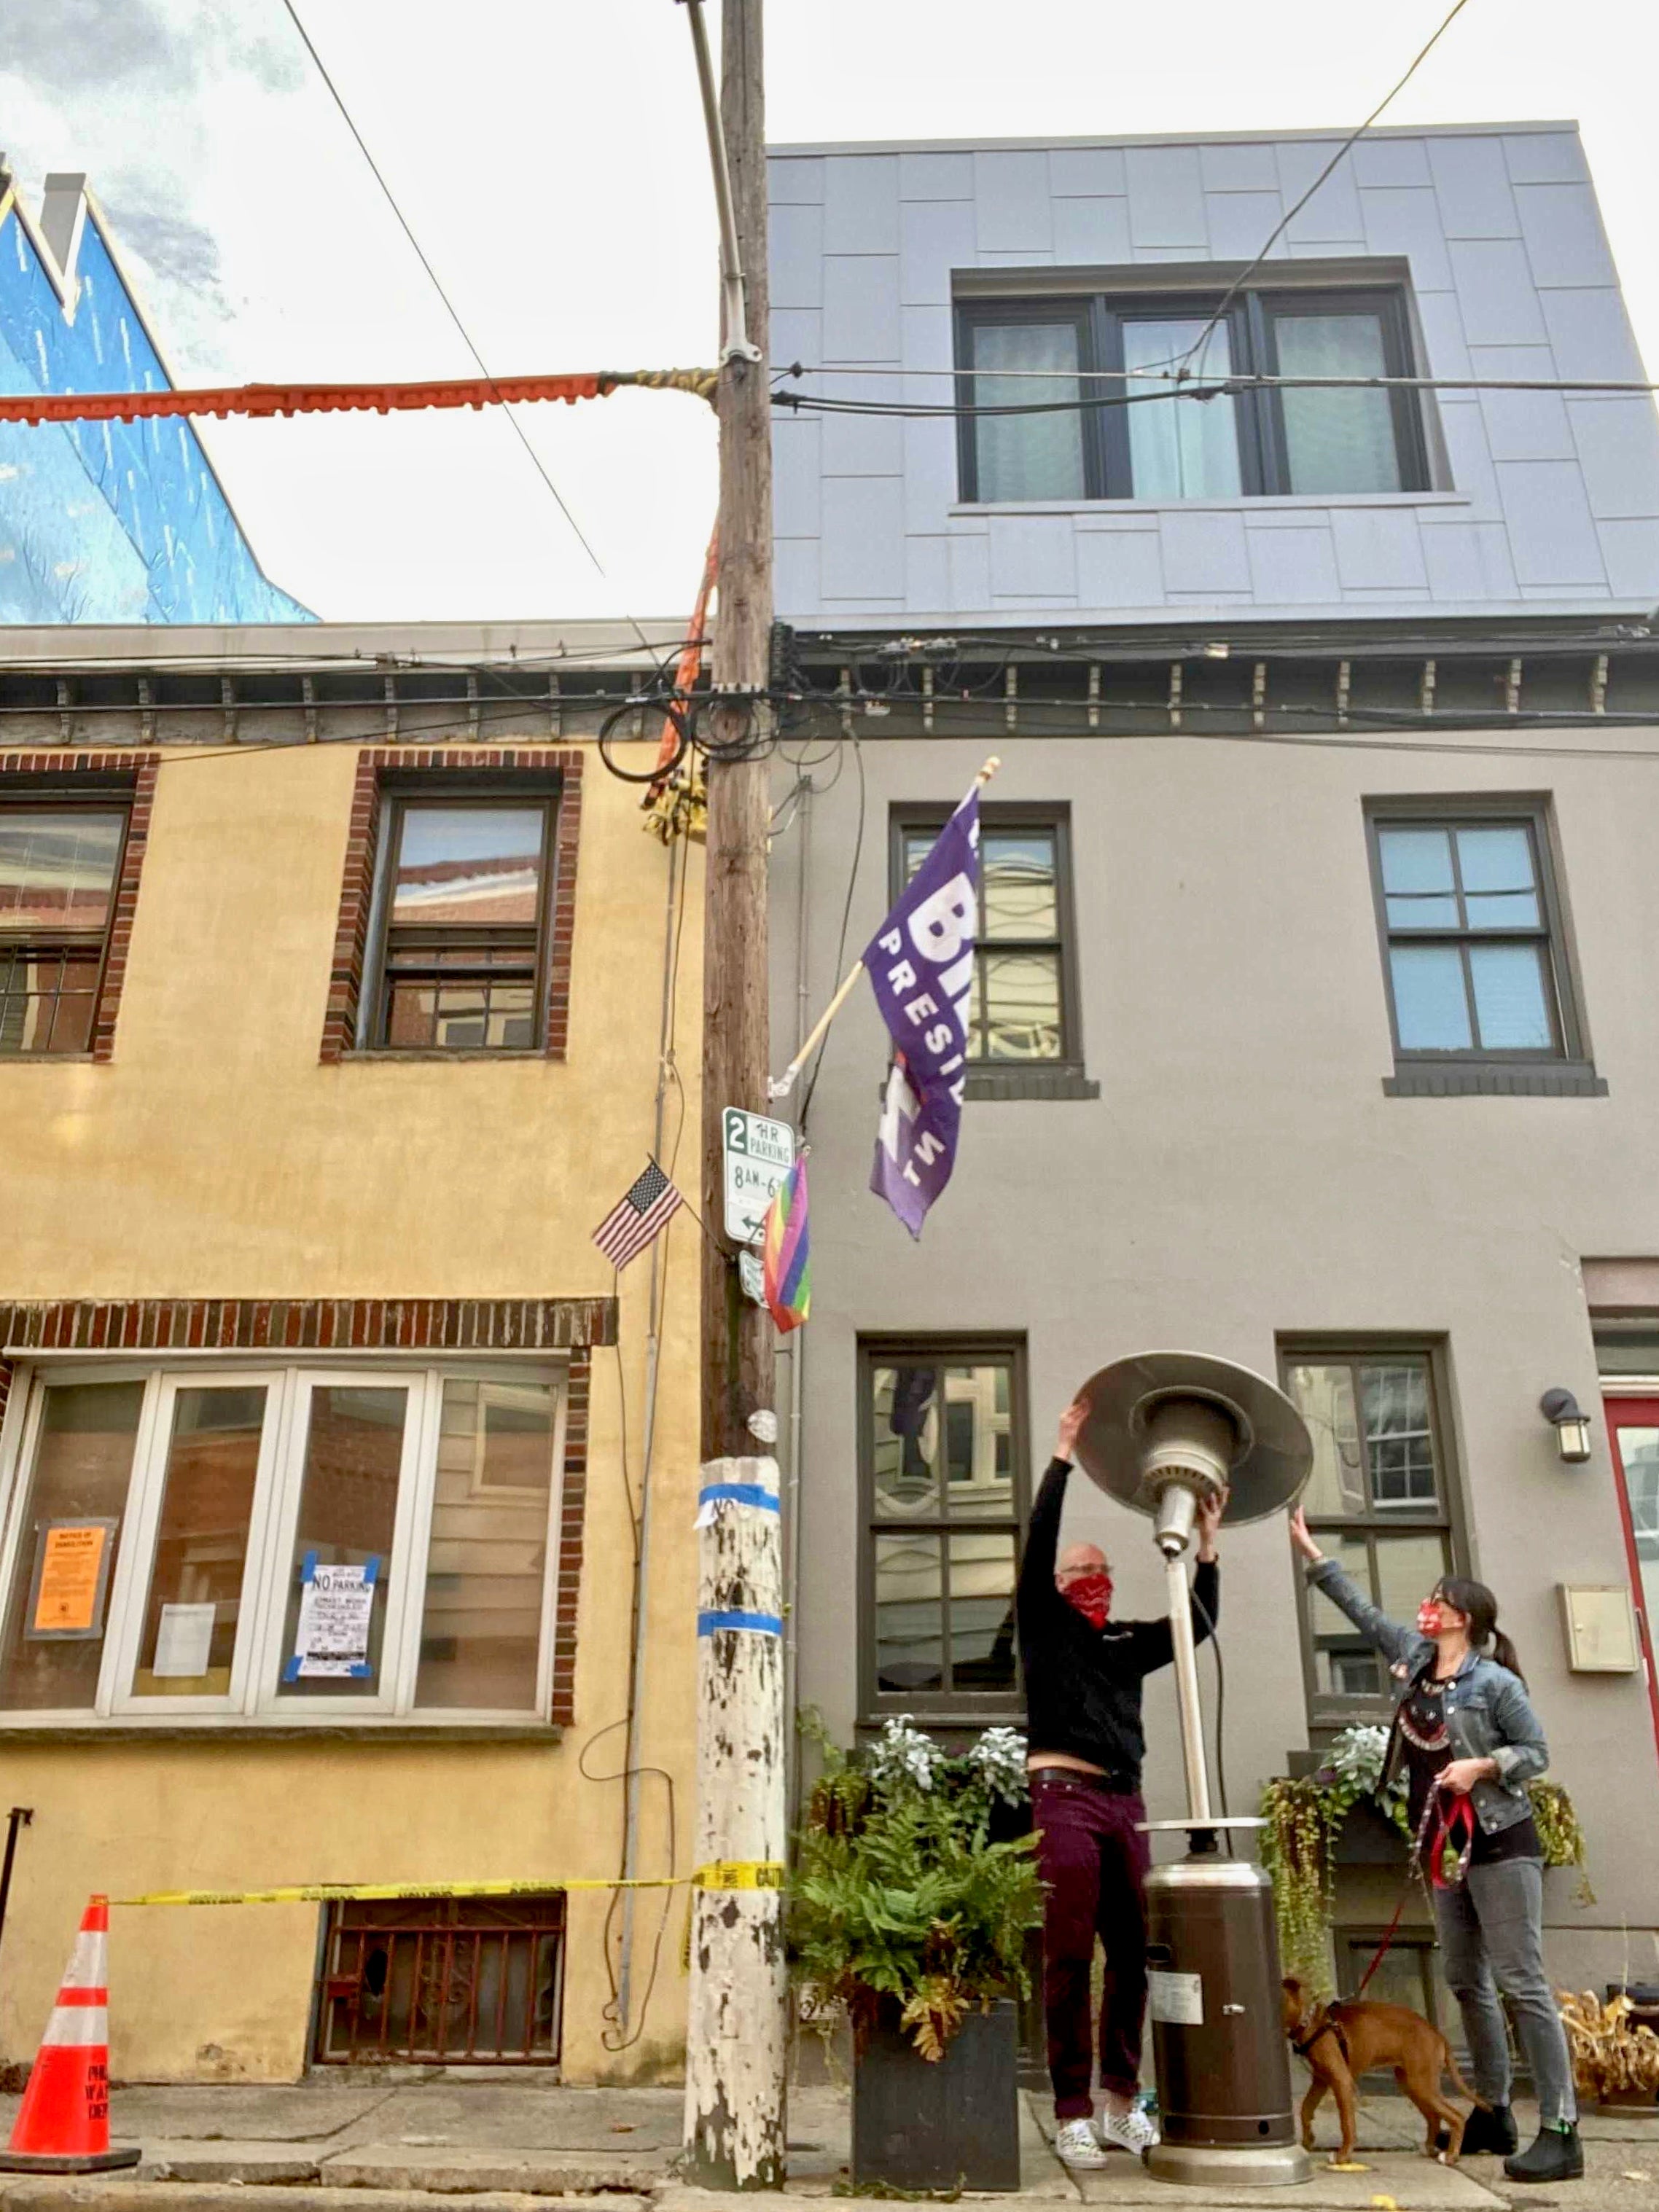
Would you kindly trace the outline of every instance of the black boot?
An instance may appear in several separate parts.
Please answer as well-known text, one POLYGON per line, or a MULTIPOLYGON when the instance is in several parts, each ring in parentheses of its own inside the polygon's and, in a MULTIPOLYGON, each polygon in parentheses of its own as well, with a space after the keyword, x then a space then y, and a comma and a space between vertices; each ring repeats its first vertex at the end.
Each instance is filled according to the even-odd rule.
POLYGON ((1478 2106, 1470 2112, 1466 2123, 1462 2142, 1461 2155, 1493 2154, 1506 2157, 1518 2149, 1518 2132, 1509 2104, 1500 2104, 1484 2109, 1478 2106))
POLYGON ((1583 2153, 1576 2126, 1569 2124, 1543 2125, 1531 2148, 1523 2154, 1505 2159, 1504 2172, 1510 2179, 1524 2183, 1552 2183, 1582 2178, 1584 2171, 1583 2153))

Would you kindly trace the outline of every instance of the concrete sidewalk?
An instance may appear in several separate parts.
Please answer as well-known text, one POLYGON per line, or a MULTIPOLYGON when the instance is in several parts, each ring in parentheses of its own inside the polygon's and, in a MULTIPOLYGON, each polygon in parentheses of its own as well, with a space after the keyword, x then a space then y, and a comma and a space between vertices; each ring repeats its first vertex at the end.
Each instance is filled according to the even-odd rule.
MULTIPOLYGON (((143 2161, 133 2173, 70 2181, 0 2175, 0 2212, 216 2212, 234 2204, 240 2212, 456 2212, 456 2197, 474 2212, 719 2212, 753 2203, 686 2189, 675 2177, 683 2103, 678 2089, 593 2090, 564 2087, 522 2074, 362 2075, 340 2073, 289 2086, 125 2087, 112 2093, 115 2139, 143 2145, 143 2161)), ((1559 2190, 1532 2192, 1507 2183, 1492 2158, 1450 2170, 1421 2156, 1420 2124, 1413 2108, 1395 2099, 1364 2102, 1358 2157, 1364 2170, 1340 2173, 1319 2164, 1310 2185, 1287 2191, 1188 2190, 1159 2183, 1125 2156, 1101 2172, 1072 2176, 1054 2158, 1047 2099, 1022 2096, 1022 2200, 1069 2205, 1301 2207, 1304 2212, 1367 2212, 1392 2204, 1400 2212, 1493 2212, 1500 2205, 1583 2203, 1620 2212, 1659 2207, 1659 2122, 1592 2118, 1585 2124, 1591 2179, 1559 2190)), ((812 2086, 790 2093, 788 2195, 818 2197, 849 2193, 850 2100, 844 2087, 812 2086)), ((15 2098, 0 2099, 0 2127, 9 2130, 15 2098)))

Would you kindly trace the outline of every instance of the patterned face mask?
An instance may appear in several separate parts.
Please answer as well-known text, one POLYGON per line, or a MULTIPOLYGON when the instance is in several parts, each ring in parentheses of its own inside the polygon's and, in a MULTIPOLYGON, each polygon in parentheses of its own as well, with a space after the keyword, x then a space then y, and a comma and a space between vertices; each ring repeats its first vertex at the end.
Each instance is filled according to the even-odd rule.
POLYGON ((1419 1607, 1417 1617, 1417 1628, 1419 1634, 1426 1638, 1437 1638, 1451 1625, 1438 1600, 1425 1601, 1419 1607))
POLYGON ((1062 1587, 1061 1595, 1096 1630, 1103 1627, 1109 1616, 1114 1583, 1109 1573, 1096 1571, 1075 1577, 1062 1587))

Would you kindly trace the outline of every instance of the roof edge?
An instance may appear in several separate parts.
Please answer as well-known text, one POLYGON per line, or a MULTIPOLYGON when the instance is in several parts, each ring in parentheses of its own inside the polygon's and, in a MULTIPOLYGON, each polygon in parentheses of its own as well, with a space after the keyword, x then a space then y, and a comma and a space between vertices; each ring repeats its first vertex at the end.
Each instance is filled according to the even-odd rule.
MULTIPOLYGON (((1298 142, 1337 143, 1355 135, 1351 126, 1202 131, 1140 134, 1025 136, 1022 137, 777 143, 767 146, 768 158, 793 158, 842 155, 1030 150, 1298 142)), ((1377 126, 1361 134, 1365 139, 1494 136, 1582 134, 1577 118, 1377 126)))

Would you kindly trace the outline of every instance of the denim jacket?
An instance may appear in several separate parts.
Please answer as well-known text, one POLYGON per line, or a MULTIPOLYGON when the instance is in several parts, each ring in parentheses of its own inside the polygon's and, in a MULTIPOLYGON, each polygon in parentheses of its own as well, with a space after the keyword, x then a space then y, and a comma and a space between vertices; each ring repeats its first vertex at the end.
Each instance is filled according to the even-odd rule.
MULTIPOLYGON (((1443 1698, 1446 1723, 1455 1758, 1493 1759, 1498 1770, 1498 1779, 1476 1782, 1471 1795, 1481 1828, 1497 1832, 1526 1817, 1532 1808, 1526 1784, 1546 1771, 1549 1755, 1542 1729, 1518 1675, 1474 1651, 1466 1656, 1443 1698)), ((1380 1789, 1386 1789, 1402 1757, 1398 1711, 1421 1670, 1436 1656, 1436 1644, 1416 1631, 1392 1620, 1367 1599, 1333 1559, 1310 1563, 1306 1575, 1370 1639, 1389 1662, 1395 1717, 1380 1789)))

